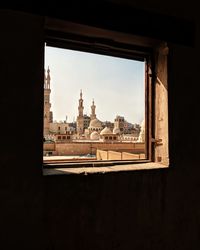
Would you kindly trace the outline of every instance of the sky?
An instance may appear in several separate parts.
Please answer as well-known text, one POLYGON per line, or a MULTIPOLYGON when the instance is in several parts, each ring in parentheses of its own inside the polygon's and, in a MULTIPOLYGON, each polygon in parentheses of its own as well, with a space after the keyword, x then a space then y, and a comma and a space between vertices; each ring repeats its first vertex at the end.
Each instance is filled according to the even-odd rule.
POLYGON ((78 114, 78 101, 80 97, 80 91, 82 88, 83 98, 84 114, 90 115, 91 111, 92 100, 94 100, 96 107, 96 114, 98 119, 102 121, 109 121, 114 122, 116 115, 124 116, 125 120, 131 123, 141 123, 144 118, 145 92, 144 84, 145 66, 144 62, 121 58, 95 54, 45 46, 45 71, 49 66, 51 79, 51 93, 50 97, 51 107, 51 111, 53 111, 53 120, 63 121, 67 118, 67 122, 75 121, 78 114))

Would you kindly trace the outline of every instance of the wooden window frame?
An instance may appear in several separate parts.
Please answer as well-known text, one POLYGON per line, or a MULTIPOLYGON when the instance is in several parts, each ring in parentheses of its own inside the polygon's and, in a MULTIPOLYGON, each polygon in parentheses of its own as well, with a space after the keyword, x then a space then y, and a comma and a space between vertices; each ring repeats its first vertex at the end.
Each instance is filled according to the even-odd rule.
MULTIPOLYGON (((145 73, 145 130, 146 146, 145 150, 146 160, 132 161, 114 161, 105 163, 97 163, 98 166, 122 166, 124 171, 126 169, 125 165, 140 164, 140 167, 136 168, 137 169, 153 168, 169 167, 168 130, 168 93, 167 89, 168 81, 167 74, 168 52, 168 48, 165 42, 155 39, 144 37, 135 36, 130 34, 97 28, 85 25, 46 17, 45 22, 45 41, 47 46, 77 50, 127 58, 137 60, 145 60, 146 64, 145 73)), ((94 163, 89 162, 82 165, 78 165, 80 168, 94 166, 94 163)), ((55 164, 45 164, 43 168, 55 168, 60 167, 55 164)), ((69 166, 75 167, 74 163, 69 166)), ((65 168, 65 165, 60 166, 65 168)))

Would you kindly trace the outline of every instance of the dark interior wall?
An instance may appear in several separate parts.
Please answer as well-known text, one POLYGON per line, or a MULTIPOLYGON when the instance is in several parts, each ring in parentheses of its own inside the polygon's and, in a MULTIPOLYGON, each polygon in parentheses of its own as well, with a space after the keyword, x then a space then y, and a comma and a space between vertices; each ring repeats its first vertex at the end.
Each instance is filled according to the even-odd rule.
POLYGON ((1 105, 1 129, 2 133, 1 142, 1 155, 0 159, 1 171, 0 191, 1 197, 1 235, 2 239, 0 244, 5 244, 2 249, 11 249, 11 246, 19 245, 29 250, 28 243, 31 249, 37 249, 38 245, 42 238, 43 232, 42 227, 43 215, 42 180, 41 159, 42 142, 38 139, 38 134, 42 134, 42 121, 37 117, 42 111, 41 101, 42 99, 42 86, 39 85, 43 80, 41 71, 43 68, 43 18, 35 17, 30 15, 14 13, 7 11, 1 11, 0 17, 1 43, 0 69, 1 87, 0 95, 1 105))
MULTIPOLYGON (((155 170, 124 173, 97 174, 84 176, 59 176, 43 177, 41 169, 42 149, 42 119, 40 115, 42 111, 43 79, 43 17, 7 11, 2 11, 0 15, 1 44, 0 69, 1 89, 0 93, 1 109, 1 166, 0 192, 1 196, 1 228, 0 239, 1 249, 36 249, 104 250, 117 249, 121 250, 136 249, 170 250, 175 249, 200 249, 200 210, 199 159, 198 108, 199 92, 197 91, 199 74, 198 66, 199 48, 170 44, 169 89, 170 158, 172 166, 166 170, 155 170)), ((196 19, 197 29, 195 44, 199 44, 198 19, 196 19)))

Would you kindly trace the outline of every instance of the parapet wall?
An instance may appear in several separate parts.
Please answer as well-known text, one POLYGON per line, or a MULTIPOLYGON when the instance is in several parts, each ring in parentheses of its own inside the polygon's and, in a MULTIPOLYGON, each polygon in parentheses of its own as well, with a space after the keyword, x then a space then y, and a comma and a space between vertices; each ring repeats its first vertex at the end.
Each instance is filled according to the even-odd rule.
POLYGON ((44 152, 53 151, 53 155, 61 155, 59 156, 66 155, 77 155, 96 154, 97 150, 121 152, 131 153, 140 154, 144 154, 145 150, 145 144, 143 143, 127 143, 117 142, 113 143, 101 142, 70 142, 66 143, 57 143, 51 144, 45 143, 43 148, 44 152))
POLYGON ((107 150, 109 151, 100 150, 98 149, 96 154, 97 158, 97 160, 128 160, 139 159, 143 159, 145 158, 145 154, 143 153, 137 153, 139 154, 134 153, 120 152, 115 151, 111 151, 107 150))

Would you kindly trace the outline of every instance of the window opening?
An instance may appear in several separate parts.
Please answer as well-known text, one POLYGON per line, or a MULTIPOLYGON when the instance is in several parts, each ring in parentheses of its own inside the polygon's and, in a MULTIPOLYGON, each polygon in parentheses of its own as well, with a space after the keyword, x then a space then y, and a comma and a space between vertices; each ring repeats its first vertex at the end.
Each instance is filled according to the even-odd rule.
POLYGON ((71 162, 120 160, 125 162, 128 160, 143 160, 147 159, 146 148, 146 135, 145 128, 146 104, 145 98, 146 84, 146 58, 138 60, 128 58, 112 56, 67 49, 63 49, 49 46, 45 46, 44 98, 44 141, 43 154, 44 163, 59 161, 71 162), (53 142, 54 148, 51 155, 48 154, 53 142), (68 136, 58 136, 58 134, 68 134, 68 136), (63 116, 65 119, 61 120, 63 116))

